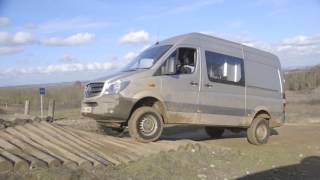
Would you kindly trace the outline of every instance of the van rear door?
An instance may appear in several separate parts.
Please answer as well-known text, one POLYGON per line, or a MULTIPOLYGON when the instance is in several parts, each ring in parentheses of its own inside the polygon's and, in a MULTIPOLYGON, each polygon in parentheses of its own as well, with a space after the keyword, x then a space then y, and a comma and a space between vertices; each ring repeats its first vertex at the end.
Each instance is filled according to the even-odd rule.
POLYGON ((244 126, 245 104, 245 85, 244 66, 243 59, 238 57, 243 53, 240 50, 236 53, 237 57, 212 50, 207 50, 201 53, 203 58, 202 65, 202 80, 200 94, 200 102, 199 109, 201 112, 201 116, 200 120, 201 124, 224 126, 244 126))

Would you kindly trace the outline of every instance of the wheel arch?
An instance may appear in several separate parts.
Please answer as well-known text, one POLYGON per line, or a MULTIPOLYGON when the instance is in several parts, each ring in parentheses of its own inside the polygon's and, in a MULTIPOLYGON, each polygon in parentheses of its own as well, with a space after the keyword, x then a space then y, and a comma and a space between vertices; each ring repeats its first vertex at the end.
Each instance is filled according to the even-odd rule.
POLYGON ((130 112, 129 117, 127 121, 129 120, 133 112, 140 107, 147 106, 151 107, 155 105, 156 102, 159 109, 160 108, 159 110, 163 119, 164 124, 165 123, 167 118, 166 117, 166 106, 162 100, 163 99, 156 96, 148 95, 149 96, 145 96, 139 97, 134 104, 130 112))
POLYGON ((272 117, 268 108, 264 106, 259 106, 255 108, 249 113, 247 118, 246 119, 246 126, 250 127, 253 121, 256 117, 260 117, 264 118, 269 121, 270 121, 272 117))
POLYGON ((271 114, 269 113, 269 109, 266 107, 259 107, 255 108, 255 109, 253 113, 252 112, 253 116, 252 115, 253 119, 252 117, 251 122, 250 125, 254 119, 258 117, 265 118, 267 120, 271 120, 271 114))

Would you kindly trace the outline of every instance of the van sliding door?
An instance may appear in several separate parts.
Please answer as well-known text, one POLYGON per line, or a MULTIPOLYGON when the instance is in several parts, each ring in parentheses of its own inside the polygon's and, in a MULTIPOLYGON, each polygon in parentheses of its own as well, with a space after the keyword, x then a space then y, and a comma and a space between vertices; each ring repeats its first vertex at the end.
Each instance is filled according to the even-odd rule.
POLYGON ((201 116, 200 120, 201 124, 224 126, 242 126, 245 113, 245 92, 244 65, 240 50, 232 56, 219 52, 219 53, 214 50, 210 50, 202 52, 203 61, 202 62, 202 80, 200 94, 200 100, 199 109, 201 112, 201 116), (237 53, 239 57, 236 57, 237 53))

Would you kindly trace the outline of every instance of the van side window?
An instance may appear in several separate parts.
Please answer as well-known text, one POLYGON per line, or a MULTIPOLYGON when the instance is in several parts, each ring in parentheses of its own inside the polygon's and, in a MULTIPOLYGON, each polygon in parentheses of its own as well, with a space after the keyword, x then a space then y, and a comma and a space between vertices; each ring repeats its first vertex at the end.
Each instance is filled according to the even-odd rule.
POLYGON ((195 71, 196 65, 196 60, 197 56, 196 49, 190 48, 180 48, 175 51, 168 57, 166 61, 168 61, 168 59, 174 58, 176 61, 176 74, 191 74, 195 71))
POLYGON ((208 51, 206 51, 205 54, 206 58, 207 70, 209 80, 215 82, 231 84, 238 85, 244 85, 244 79, 243 60, 239 58, 222 54, 208 51))

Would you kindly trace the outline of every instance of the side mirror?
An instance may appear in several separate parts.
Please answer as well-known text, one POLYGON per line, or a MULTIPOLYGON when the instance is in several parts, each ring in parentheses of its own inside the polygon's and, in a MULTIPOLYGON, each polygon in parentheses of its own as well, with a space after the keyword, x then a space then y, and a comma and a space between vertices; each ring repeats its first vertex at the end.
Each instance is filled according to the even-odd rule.
POLYGON ((164 75, 172 75, 176 74, 176 62, 175 58, 172 57, 172 58, 167 59, 167 60, 163 66, 162 66, 161 70, 161 74, 164 75))

